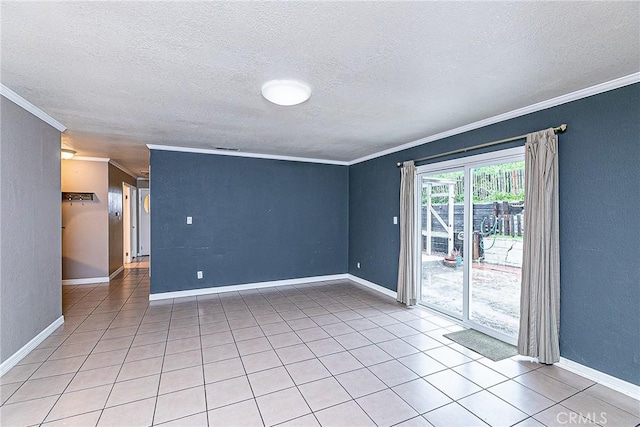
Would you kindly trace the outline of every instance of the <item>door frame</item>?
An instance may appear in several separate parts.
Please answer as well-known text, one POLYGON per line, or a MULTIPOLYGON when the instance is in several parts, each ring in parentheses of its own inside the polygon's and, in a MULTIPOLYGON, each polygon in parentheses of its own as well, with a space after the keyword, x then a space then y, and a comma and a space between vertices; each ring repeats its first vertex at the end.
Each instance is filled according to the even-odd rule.
POLYGON ((123 265, 131 263, 134 257, 131 249, 132 237, 132 227, 133 219, 131 213, 131 201, 133 190, 135 187, 123 181, 122 186, 122 214, 123 242, 122 247, 123 265))
MULTIPOLYGON (((467 272, 465 267, 463 271, 463 300, 462 317, 456 313, 445 310, 433 304, 428 303, 422 300, 422 178, 426 176, 441 173, 459 172, 464 170, 463 165, 446 162, 442 162, 417 167, 416 171, 414 187, 415 192, 414 201, 414 218, 415 224, 414 229, 416 234, 415 241, 415 258, 414 263, 415 267, 415 278, 416 282, 420 288, 418 291, 420 304, 445 315, 459 322, 463 322, 466 309, 466 300, 464 296, 464 290, 467 272)), ((465 254, 467 253, 466 242, 466 238, 463 243, 463 250, 465 254)), ((466 221, 463 225, 463 231, 466 237, 466 221)), ((465 185, 465 199, 467 198, 465 185)), ((431 216, 427 215, 428 219, 431 216)), ((464 214, 466 217, 466 210, 464 214)))
POLYGON ((131 258, 133 259, 137 257, 138 249, 138 222, 137 199, 137 187, 131 187, 130 190, 130 227, 131 231, 130 242, 130 250, 131 258))
POLYGON ((524 146, 521 146, 439 162, 432 163, 416 167, 414 186, 415 194, 414 201, 414 229, 416 234, 415 243, 415 273, 416 282, 419 286, 420 304, 424 305, 433 310, 446 315, 464 326, 471 328, 510 344, 517 344, 517 339, 479 324, 469 318, 470 308, 470 282, 472 262, 463 262, 463 308, 462 317, 449 312, 445 312, 438 308, 422 301, 422 249, 421 245, 422 233, 421 215, 422 199, 422 176, 458 171, 464 171, 464 214, 463 231, 464 235, 463 248, 463 254, 472 254, 472 238, 470 233, 473 229, 473 220, 471 213, 473 199, 471 175, 471 169, 498 163, 521 161, 525 158, 524 146))
MULTIPOLYGON (((138 229, 139 233, 142 229, 140 225, 140 220, 143 216, 144 204, 144 194, 150 195, 150 191, 149 188, 138 188, 138 219, 139 217, 138 229)), ((150 256, 150 244, 148 244, 146 250, 140 250, 140 246, 143 242, 142 238, 140 237, 138 241, 137 252, 139 256, 150 256)), ((150 243, 150 212, 146 215, 149 215, 149 222, 148 227, 149 241, 150 243)))

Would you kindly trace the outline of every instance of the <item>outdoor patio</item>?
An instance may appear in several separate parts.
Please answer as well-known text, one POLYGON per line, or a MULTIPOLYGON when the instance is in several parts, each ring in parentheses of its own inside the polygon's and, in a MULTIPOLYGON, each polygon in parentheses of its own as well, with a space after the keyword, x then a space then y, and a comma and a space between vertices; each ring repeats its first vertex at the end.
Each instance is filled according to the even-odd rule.
MULTIPOLYGON (((521 272, 520 268, 522 256, 521 241, 513 245, 497 245, 489 251, 485 251, 485 259, 481 262, 473 262, 471 278, 470 318, 479 324, 513 337, 517 337, 519 320, 520 288, 521 272), (505 251, 509 246, 511 250, 505 251)), ((463 266, 453 267, 443 264, 444 254, 427 255, 423 252, 422 273, 422 299, 433 302, 436 307, 455 314, 462 315, 463 266)))

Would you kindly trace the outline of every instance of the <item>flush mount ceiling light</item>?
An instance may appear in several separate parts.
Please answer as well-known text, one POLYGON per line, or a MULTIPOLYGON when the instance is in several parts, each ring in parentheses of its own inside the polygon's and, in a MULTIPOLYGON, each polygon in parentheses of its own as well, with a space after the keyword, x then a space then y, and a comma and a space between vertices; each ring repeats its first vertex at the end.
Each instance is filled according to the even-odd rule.
POLYGON ((61 159, 67 160, 72 158, 75 156, 76 152, 76 151, 69 149, 62 148, 61 151, 61 159))
POLYGON ((307 85, 299 81, 291 80, 278 79, 266 82, 262 87, 262 95, 269 101, 275 104, 285 106, 293 106, 304 102, 309 99, 311 92, 311 88, 307 85))

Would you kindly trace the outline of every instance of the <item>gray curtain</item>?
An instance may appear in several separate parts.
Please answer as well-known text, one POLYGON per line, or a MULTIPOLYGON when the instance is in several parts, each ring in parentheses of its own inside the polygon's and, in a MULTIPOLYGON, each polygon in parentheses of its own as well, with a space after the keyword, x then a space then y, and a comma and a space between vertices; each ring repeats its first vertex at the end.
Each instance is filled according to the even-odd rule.
POLYGON ((533 357, 537 357, 540 363, 551 364, 559 361, 560 282, 559 259, 559 217, 557 137, 552 128, 527 135, 525 159, 525 206, 524 219, 525 229, 523 249, 520 326, 518 340, 518 350, 521 355, 533 357))
POLYGON ((397 290, 397 301, 408 305, 415 305, 417 301, 417 287, 415 279, 415 227, 414 214, 415 210, 414 201, 415 166, 413 161, 408 161, 403 163, 401 170, 400 203, 400 247, 398 277, 397 290))

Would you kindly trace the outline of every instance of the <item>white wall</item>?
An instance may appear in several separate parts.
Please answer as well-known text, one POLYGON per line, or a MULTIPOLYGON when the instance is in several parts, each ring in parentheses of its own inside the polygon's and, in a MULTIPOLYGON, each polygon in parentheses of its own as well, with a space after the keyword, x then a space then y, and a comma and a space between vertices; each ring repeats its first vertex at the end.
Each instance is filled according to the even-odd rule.
POLYGON ((108 163, 96 161, 72 160, 62 160, 62 192, 80 192, 95 193, 93 201, 74 202, 62 201, 62 224, 64 228, 62 234, 62 280, 97 278, 109 276, 109 233, 108 210, 108 163))

